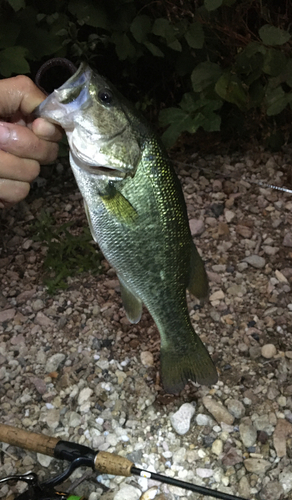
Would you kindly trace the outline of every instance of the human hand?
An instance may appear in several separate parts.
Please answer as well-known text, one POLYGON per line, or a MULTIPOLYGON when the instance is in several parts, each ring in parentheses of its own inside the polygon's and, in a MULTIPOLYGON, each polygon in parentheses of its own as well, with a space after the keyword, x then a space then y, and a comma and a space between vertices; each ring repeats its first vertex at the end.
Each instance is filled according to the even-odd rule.
POLYGON ((61 128, 41 118, 34 119, 31 112, 44 100, 45 96, 28 77, 22 75, 11 78, 0 80, 0 208, 9 207, 26 197, 29 191, 31 182, 38 176, 41 164, 46 164, 56 159, 58 151, 58 142, 62 136, 61 128))

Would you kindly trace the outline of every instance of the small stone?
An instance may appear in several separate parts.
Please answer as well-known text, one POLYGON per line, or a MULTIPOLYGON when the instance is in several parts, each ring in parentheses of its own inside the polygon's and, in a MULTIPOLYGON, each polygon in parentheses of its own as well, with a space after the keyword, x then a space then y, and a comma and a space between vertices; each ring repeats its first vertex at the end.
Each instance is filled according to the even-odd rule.
POLYGON ((283 246, 288 247, 292 247, 292 233, 290 232, 289 234, 289 232, 285 234, 283 241, 283 246))
POLYGON ((232 425, 234 421, 234 417, 228 411, 225 407, 217 402, 213 399, 209 397, 205 396, 203 399, 203 403, 206 408, 213 416, 219 424, 223 422, 227 424, 232 425))
POLYGON ((235 297, 237 296, 241 297, 245 295, 247 291, 246 287, 242 284, 234 284, 228 288, 227 291, 228 295, 235 296, 235 297))
POLYGON ((278 419, 278 420, 273 436, 273 443, 278 457, 282 457, 286 456, 286 441, 288 437, 292 436, 292 424, 287 421, 288 420, 282 419, 278 419))
POLYGON ((235 399, 232 399, 227 402, 227 408, 230 413, 236 418, 240 419, 241 418, 245 415, 245 408, 243 404, 239 401, 235 399))
POLYGON ((40 311, 38 311, 34 321, 38 325, 46 327, 50 327, 54 325, 54 322, 44 314, 40 311))
POLYGON ((212 444, 211 450, 213 451, 211 452, 218 456, 223 452, 223 441, 219 439, 216 439, 212 444))
POLYGON ((252 234, 252 229, 249 227, 239 224, 236 227, 236 232, 244 238, 249 239, 251 238, 252 234))
POLYGON ((264 250, 265 254, 270 255, 276 255, 278 253, 279 249, 279 247, 276 247, 268 245, 263 245, 262 248, 264 250))
POLYGON ((262 346, 261 350, 261 354, 264 358, 269 359, 273 358, 277 353, 277 351, 276 347, 272 344, 267 344, 263 346, 262 346))
POLYGON ((199 413, 195 418, 195 421, 198 426, 210 426, 210 427, 214 426, 215 422, 209 415, 199 413))
POLYGON ((223 465, 224 465, 227 467, 231 467, 243 461, 243 458, 234 447, 231 447, 225 455, 223 456, 222 461, 223 465))
POLYGON ((252 345, 249 349, 249 352, 250 358, 254 360, 260 358, 261 354, 261 347, 257 345, 253 346, 252 345))
POLYGON ((245 447, 248 448, 252 446, 256 443, 257 436, 257 432, 254 426, 250 424, 245 424, 243 423, 239 425, 239 430, 241 439, 245 447))
POLYGON ((274 482, 270 482, 260 491, 259 496, 260 500, 279 500, 281 499, 284 492, 283 486, 277 481, 272 481, 274 482))
POLYGON ((0 312, 0 323, 3 323, 10 320, 15 316, 16 312, 16 310, 14 309, 7 309, 0 312))
POLYGON ((87 387, 85 387, 85 388, 81 390, 78 396, 78 405, 82 405, 85 403, 87 403, 90 397, 93 393, 93 391, 91 388, 87 387))
POLYGON ((49 467, 53 458, 54 457, 52 457, 38 453, 37 454, 37 459, 40 464, 44 467, 49 467))
POLYGON ((232 211, 227 209, 225 209, 224 214, 226 222, 229 223, 234 219, 235 215, 236 214, 232 211))
POLYGON ((238 494, 244 498, 249 498, 250 496, 250 487, 249 482, 247 476, 243 476, 239 481, 238 488, 238 494))
POLYGON ((275 273, 276 278, 277 278, 280 283, 288 283, 288 281, 286 277, 285 277, 283 273, 278 270, 276 270, 275 273))
POLYGON ((274 430, 274 426, 270 423, 270 420, 268 415, 263 415, 261 416, 256 418, 253 423, 254 427, 259 431, 264 430, 269 436, 273 434, 274 430))
POLYGON ((144 366, 153 366, 154 362, 153 355, 150 351, 142 351, 140 355, 140 357, 141 361, 144 366))
POLYGON ((247 471, 250 472, 257 474, 265 473, 272 465, 269 461, 263 459, 249 458, 245 460, 244 461, 244 465, 247 471))
POLYGON ((139 499, 141 495, 141 491, 137 488, 131 485, 127 484, 123 484, 117 493, 114 495, 113 500, 139 500, 139 499))
POLYGON ((264 258, 260 256, 256 255, 251 255, 242 260, 247 263, 257 269, 261 269, 265 267, 266 262, 264 258))
POLYGON ((66 356, 65 354, 61 353, 57 353, 53 355, 47 360, 47 362, 45 367, 45 371, 46 373, 50 373, 56 371, 57 371, 61 363, 65 360, 66 356))
POLYGON ((224 290, 218 290, 216 291, 210 295, 210 300, 211 302, 219 300, 224 299, 225 295, 223 291, 224 290))
POLYGON ((49 428, 53 429, 53 430, 57 428, 59 423, 60 415, 60 410, 55 408, 47 410, 46 417, 45 421, 49 428))
POLYGON ((37 312, 44 308, 44 302, 40 299, 36 299, 36 300, 32 302, 32 309, 36 312, 37 312))
POLYGON ((205 226, 203 221, 199 219, 191 219, 189 222, 189 224, 192 236, 200 236, 205 230, 205 226))
MULTIPOLYGON (((292 492, 292 466, 287 466, 289 467, 285 467, 283 470, 279 475, 279 480, 284 490, 285 494, 290 493, 291 490, 292 492)), ((288 499, 289 498, 285 499, 288 500, 288 499)))
POLYGON ((219 220, 218 227, 218 236, 225 236, 230 234, 230 232, 228 224, 224 222, 220 221, 219 220))
POLYGON ((212 477, 214 475, 214 471, 212 469, 204 468, 196 468, 196 474, 198 477, 205 478, 212 477))
POLYGON ((69 420, 69 426, 75 428, 81 425, 82 419, 78 413, 73 411, 70 413, 69 420))
POLYGON ((170 418, 171 424, 174 429, 178 434, 183 435, 187 433, 190 427, 190 423, 193 416, 195 412, 195 408, 192 404, 188 403, 184 403, 179 409, 178 411, 173 414, 170 418))

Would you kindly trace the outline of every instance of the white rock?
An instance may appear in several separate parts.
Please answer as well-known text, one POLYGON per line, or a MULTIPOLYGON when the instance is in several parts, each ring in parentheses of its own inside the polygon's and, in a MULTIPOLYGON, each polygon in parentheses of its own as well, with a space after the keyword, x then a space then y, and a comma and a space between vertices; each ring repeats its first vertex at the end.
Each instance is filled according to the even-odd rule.
POLYGON ((190 427, 190 423, 193 416, 195 412, 195 408, 192 404, 188 403, 184 403, 179 409, 178 411, 173 414, 170 418, 171 424, 174 429, 178 434, 183 435, 187 433, 190 427))
POLYGON ((212 444, 212 445, 211 449, 214 454, 218 456, 222 453, 223 449, 223 443, 220 439, 216 439, 212 444))
POLYGON ((242 262, 246 262, 249 264, 253 267, 259 269, 261 269, 265 267, 266 262, 264 258, 258 255, 251 255, 242 260, 244 261, 242 262))
POLYGON ((196 471, 196 475, 202 478, 206 478, 211 477, 213 476, 214 472, 212 469, 204 468, 197 468, 196 471))
POLYGON ((150 351, 142 351, 140 355, 140 357, 141 361, 144 366, 153 366, 154 362, 153 355, 150 351))
POLYGON ((83 389, 82 389, 79 394, 78 397, 78 405, 82 405, 88 401, 93 392, 93 390, 88 387, 87 387, 83 389))
POLYGON ((141 491, 133 486, 128 484, 123 484, 125 485, 121 485, 121 487, 114 497, 113 500, 139 500, 139 499, 141 495, 141 491))
MULTIPOLYGON (((208 415, 199 413, 195 418, 195 421, 197 425, 201 426, 205 426, 207 425, 211 427, 215 424, 215 421, 208 415)), ((221 431, 221 428, 220 429, 221 431)))
POLYGON ((272 344, 267 344, 263 346, 262 346, 261 350, 261 354, 264 358, 269 359, 273 358, 276 355, 277 351, 276 347, 272 344))
POLYGON ((49 467, 53 458, 54 457, 52 457, 38 453, 37 454, 37 459, 40 464, 44 467, 49 467))
POLYGON ((56 371, 60 365, 64 360, 66 357, 66 355, 62 353, 57 353, 53 355, 47 360, 47 362, 45 368, 45 372, 48 373, 50 373, 56 371))

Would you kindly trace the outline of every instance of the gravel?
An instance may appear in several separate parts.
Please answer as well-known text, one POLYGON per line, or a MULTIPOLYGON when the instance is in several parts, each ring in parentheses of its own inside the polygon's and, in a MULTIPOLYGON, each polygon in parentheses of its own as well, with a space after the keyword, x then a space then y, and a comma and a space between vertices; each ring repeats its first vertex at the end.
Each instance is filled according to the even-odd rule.
MULTIPOLYGON (((200 485, 251 499, 272 500, 292 499, 292 297, 291 292, 292 274, 291 194, 257 186, 247 180, 262 180, 281 186, 289 184, 291 148, 273 155, 258 149, 226 155, 195 155, 194 166, 177 168, 184 190, 192 232, 205 261, 210 281, 210 301, 201 308, 193 297, 188 297, 190 314, 196 330, 206 344, 218 368, 220 382, 209 388, 190 383, 179 396, 164 394, 159 377, 159 334, 149 314, 145 309, 139 324, 129 325, 122 306, 115 272, 103 261, 103 273, 98 276, 86 273, 68 279, 68 288, 49 295, 43 280, 43 263, 47 250, 45 243, 34 240, 33 223, 42 210, 52 213, 58 225, 74 221, 73 231, 78 232, 86 223, 82 202, 69 169, 46 167, 42 172, 44 188, 34 188, 29 198, 12 209, 0 213, 2 241, 0 249, 0 422, 21 428, 54 436, 127 457, 139 466, 200 485)), ((85 475, 86 469, 80 469, 63 485, 64 489, 73 483, 75 494, 87 496, 91 500, 139 500, 201 500, 203 496, 170 486, 160 485, 146 478, 127 478, 95 473, 85 475)), ((63 462, 2 443, 1 476, 33 470, 37 472, 41 480, 65 470, 63 462)), ((24 490, 23 482, 12 485, 0 485, 0 499, 24 490)), ((186 161, 185 154, 175 159, 186 161)))

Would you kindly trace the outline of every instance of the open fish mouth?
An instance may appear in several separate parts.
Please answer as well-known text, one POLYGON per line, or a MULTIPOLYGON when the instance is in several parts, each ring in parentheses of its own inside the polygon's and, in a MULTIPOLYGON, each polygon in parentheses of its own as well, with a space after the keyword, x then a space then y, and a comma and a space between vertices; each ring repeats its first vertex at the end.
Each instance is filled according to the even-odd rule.
POLYGON ((71 157, 75 165, 81 169, 86 171, 94 175, 106 177, 113 180, 121 180, 126 177, 126 173, 123 169, 118 169, 110 165, 94 164, 87 159, 84 162, 84 159, 79 157, 78 151, 71 151, 71 157))
POLYGON ((117 177, 122 179, 126 176, 125 172, 115 169, 114 168, 100 165, 94 165, 90 167, 90 172, 96 175, 105 175, 105 176, 117 178, 117 177))

